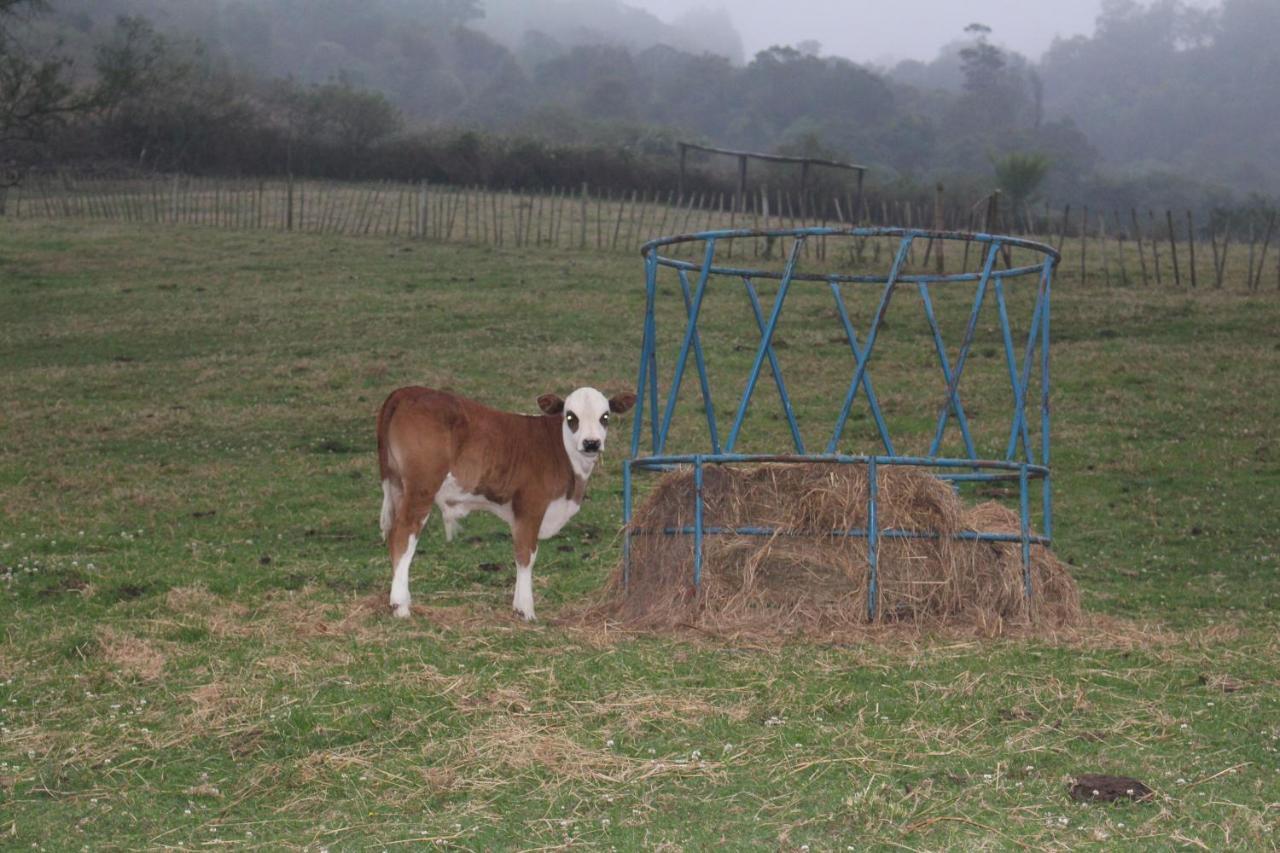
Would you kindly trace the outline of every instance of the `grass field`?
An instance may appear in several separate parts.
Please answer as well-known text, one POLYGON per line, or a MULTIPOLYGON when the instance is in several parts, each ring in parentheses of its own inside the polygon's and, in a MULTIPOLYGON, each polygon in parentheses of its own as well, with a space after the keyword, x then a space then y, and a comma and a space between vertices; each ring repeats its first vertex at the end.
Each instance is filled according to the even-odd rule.
MULTIPOLYGON (((373 413, 388 390, 410 382, 450 386, 499 406, 530 411, 536 395, 588 382, 613 391, 634 385, 643 294, 640 260, 566 250, 437 246, 408 240, 23 220, 0 231, 0 847, 55 850, 201 847, 387 849, 432 844, 463 849, 583 847, 589 849, 1257 848, 1280 847, 1280 301, 1274 293, 1137 291, 1066 279, 1054 292, 1055 550, 1074 565, 1092 627, 1057 641, 894 634, 887 643, 770 645, 692 637, 632 637, 555 625, 555 613, 599 587, 617 560, 623 430, 616 430, 581 514, 538 555, 535 586, 541 623, 526 626, 508 615, 513 577, 509 536, 497 520, 473 515, 449 548, 433 518, 413 570, 417 618, 394 621, 383 606, 391 572, 378 536, 373 413), (1158 792, 1149 804, 1075 805, 1066 795, 1071 776, 1088 771, 1136 776, 1158 792)), ((884 346, 905 366, 883 373, 885 406, 907 406, 907 367, 924 340, 907 324, 891 326, 884 346)), ((817 351, 832 333, 805 327, 824 310, 800 301, 783 362, 817 351)), ((820 410, 832 391, 825 367, 791 375, 801 413, 820 410)), ((745 359, 727 310, 705 338, 709 358, 745 359)), ((1002 358, 977 356, 974 377, 1001 375, 1002 358)), ((784 434, 761 416, 761 436, 784 434)))

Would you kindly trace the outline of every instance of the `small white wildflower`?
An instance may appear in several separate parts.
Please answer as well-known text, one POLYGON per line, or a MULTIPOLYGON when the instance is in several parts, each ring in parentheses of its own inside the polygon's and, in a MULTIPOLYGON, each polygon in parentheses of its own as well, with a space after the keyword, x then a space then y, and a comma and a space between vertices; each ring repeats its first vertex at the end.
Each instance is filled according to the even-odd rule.
POLYGON ((615 741, 612 739, 608 739, 605 744, 607 748, 613 748, 615 745, 615 741))

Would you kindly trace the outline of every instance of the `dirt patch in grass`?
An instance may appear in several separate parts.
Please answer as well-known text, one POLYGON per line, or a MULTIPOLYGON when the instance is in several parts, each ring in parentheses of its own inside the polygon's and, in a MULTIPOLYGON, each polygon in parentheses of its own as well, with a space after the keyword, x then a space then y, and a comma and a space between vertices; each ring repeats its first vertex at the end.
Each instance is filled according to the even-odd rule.
POLYGON ((147 641, 130 635, 107 626, 100 626, 96 633, 99 655, 115 667, 121 673, 148 681, 156 680, 163 672, 167 657, 147 641))

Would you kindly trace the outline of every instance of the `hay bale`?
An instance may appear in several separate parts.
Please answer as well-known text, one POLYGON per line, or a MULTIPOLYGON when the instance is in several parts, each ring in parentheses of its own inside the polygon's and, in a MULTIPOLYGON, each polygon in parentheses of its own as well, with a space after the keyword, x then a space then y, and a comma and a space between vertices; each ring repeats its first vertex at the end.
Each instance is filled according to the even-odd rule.
MULTIPOLYGON (((827 531, 868 527, 868 480, 865 466, 813 463, 704 468, 704 525, 729 528, 768 527, 778 531, 770 536, 704 535, 701 589, 693 588, 693 537, 649 532, 694 524, 694 484, 691 470, 666 474, 632 517, 631 581, 625 590, 619 564, 592 615, 634 630, 694 627, 719 634, 828 635, 867 627, 868 544, 866 538, 827 536, 827 531)), ((1018 514, 992 501, 967 509, 950 484, 921 469, 883 465, 878 472, 878 527, 941 533, 938 539, 880 539, 878 554, 878 623, 909 623, 920 627, 971 626, 991 635, 1010 627, 1059 629, 1077 621, 1080 615, 1077 589, 1066 568, 1047 548, 1032 545, 1033 598, 1029 605, 1024 595, 1020 543, 957 542, 948 535, 962 530, 1018 534, 1018 514)))

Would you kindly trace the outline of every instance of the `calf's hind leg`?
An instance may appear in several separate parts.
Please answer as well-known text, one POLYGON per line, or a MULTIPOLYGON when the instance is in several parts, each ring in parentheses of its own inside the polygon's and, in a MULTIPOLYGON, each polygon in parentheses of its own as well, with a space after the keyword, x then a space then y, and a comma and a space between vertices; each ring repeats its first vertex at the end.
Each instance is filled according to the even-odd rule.
POLYGON ((404 491, 396 508, 388 537, 388 547, 393 569, 393 575, 389 601, 395 615, 406 619, 410 614, 409 568, 415 553, 419 536, 429 516, 433 500, 444 477, 432 477, 428 483, 417 487, 406 482, 404 491))

